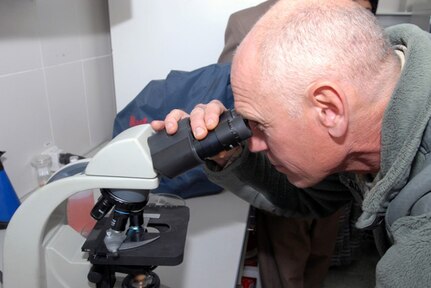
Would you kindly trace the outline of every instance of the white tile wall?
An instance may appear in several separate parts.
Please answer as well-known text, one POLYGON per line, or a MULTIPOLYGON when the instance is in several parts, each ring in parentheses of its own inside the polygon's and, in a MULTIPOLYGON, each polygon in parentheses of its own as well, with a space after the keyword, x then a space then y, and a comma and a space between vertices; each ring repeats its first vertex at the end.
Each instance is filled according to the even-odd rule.
POLYGON ((96 146, 106 141, 106 135, 112 135, 112 125, 116 111, 115 103, 111 100, 115 98, 114 91, 114 85, 112 57, 102 57, 84 63, 84 78, 86 90, 86 95, 88 111, 88 119, 90 135, 90 142, 91 146, 96 146))
POLYGON ((79 62, 73 62, 63 65, 46 68, 46 77, 47 91, 52 118, 53 134, 53 138, 56 145, 64 150, 80 154, 85 153, 90 144, 90 140, 88 124, 88 119, 85 106, 86 104, 82 64, 79 62))
POLYGON ((31 158, 48 147, 55 145, 68 152, 83 154, 111 138, 113 121, 115 116, 115 102, 107 0, 36 0, 0 0, 0 151, 8 151, 2 159, 7 172, 19 197, 35 189, 37 184, 33 169, 30 165, 31 158))
POLYGON ((80 33, 78 13, 75 1, 61 0, 38 0, 36 5, 39 18, 40 34, 42 49, 43 60, 45 65, 53 65, 60 64, 72 61, 76 61, 81 58, 80 47, 80 33))
POLYGON ((41 61, 38 35, 38 31, 36 26, 37 22, 37 14, 35 10, 35 1, 30 1, 1 0, 0 3, 0 75, 10 73, 34 69, 41 68, 41 61))
POLYGON ((41 151, 46 144, 52 141, 49 112, 43 78, 43 73, 40 69, 7 77, 0 77, 0 95, 1 99, 0 112, 0 150, 6 150, 7 152, 3 160, 8 175, 16 191, 21 192, 28 191, 34 188, 36 184, 30 164, 31 159, 37 151, 41 151))
POLYGON ((81 49, 82 57, 96 57, 96 56, 109 54, 111 53, 110 36, 105 33, 110 29, 108 20, 107 22, 108 8, 107 10, 106 0, 75 0, 80 12, 78 16, 81 35, 81 49))

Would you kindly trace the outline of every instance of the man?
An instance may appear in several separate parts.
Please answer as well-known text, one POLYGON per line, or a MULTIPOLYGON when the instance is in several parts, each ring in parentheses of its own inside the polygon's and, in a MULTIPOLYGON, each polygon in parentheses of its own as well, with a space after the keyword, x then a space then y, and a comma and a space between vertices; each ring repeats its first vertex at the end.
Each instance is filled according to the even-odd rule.
MULTIPOLYGON (((299 218, 278 216, 256 209, 256 233, 259 269, 262 286, 266 288, 281 288, 285 287, 292 288, 316 288, 321 287, 328 271, 331 261, 337 265, 349 263, 353 260, 353 255, 359 248, 361 234, 356 229, 353 233, 350 224, 350 205, 347 205, 334 213, 326 217, 314 219, 310 218, 299 218), (333 255, 334 247, 337 242, 337 254, 333 255)), ((229 18, 225 33, 225 46, 219 58, 218 63, 230 63, 235 51, 239 44, 257 21, 277 0, 269 0, 255 6, 233 13, 229 18)), ((369 0, 357 0, 358 4, 371 11, 374 7, 369 0)), ((355 206, 351 217, 357 217, 359 209, 355 206)))
MULTIPOLYGON (((222 153, 207 163, 207 169, 211 179, 258 207, 285 216, 297 215, 319 217, 328 215, 352 199, 363 200, 362 207, 364 211, 357 223, 358 228, 373 228, 384 220, 392 244, 380 261, 376 270, 376 287, 428 287, 431 282, 431 193, 431 169, 430 160, 431 129, 429 123, 431 115, 431 41, 429 34, 412 25, 401 25, 390 28, 383 32, 372 15, 349 0, 291 0, 278 2, 258 22, 240 45, 232 63, 231 80, 236 111, 249 121, 253 135, 243 149, 222 153)), ((218 124, 218 116, 226 109, 217 100, 206 105, 200 104, 190 113, 191 126, 195 137, 201 139, 218 124)), ((174 109, 164 120, 151 123, 154 129, 166 128, 169 134, 177 130, 177 121, 188 114, 174 109)))

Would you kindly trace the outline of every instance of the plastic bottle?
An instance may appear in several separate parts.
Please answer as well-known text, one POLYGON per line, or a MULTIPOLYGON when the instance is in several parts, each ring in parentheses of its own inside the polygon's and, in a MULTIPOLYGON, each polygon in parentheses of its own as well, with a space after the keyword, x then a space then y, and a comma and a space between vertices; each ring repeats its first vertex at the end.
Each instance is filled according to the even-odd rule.
POLYGON ((38 184, 40 187, 44 186, 47 182, 52 173, 51 171, 52 161, 51 157, 48 155, 41 154, 36 156, 32 159, 31 165, 35 168, 38 184))

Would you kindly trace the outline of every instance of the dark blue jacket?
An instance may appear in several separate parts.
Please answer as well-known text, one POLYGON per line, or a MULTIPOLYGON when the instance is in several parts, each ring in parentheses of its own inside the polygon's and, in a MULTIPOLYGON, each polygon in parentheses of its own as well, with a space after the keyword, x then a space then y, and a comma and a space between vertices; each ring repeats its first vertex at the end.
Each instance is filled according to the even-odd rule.
MULTIPOLYGON (((115 119, 113 133, 114 137, 124 130, 130 127, 141 124, 149 123, 153 120, 162 120, 173 109, 177 108, 190 112, 197 103, 207 103, 214 99, 218 99, 228 108, 233 108, 233 97, 230 82, 230 64, 214 64, 190 72, 178 71, 171 71, 165 80, 153 80, 121 111, 117 115, 115 119)), ((196 167, 172 179, 162 177, 159 187, 153 192, 158 193, 169 193, 178 195, 184 198, 188 198, 198 196, 212 194, 220 192, 222 188, 208 180, 201 167, 196 167)))

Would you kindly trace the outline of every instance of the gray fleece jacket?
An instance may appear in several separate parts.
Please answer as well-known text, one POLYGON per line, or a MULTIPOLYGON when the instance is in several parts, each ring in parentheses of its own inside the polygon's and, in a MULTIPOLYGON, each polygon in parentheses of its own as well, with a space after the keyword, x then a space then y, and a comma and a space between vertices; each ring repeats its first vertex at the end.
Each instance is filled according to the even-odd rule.
POLYGON ((332 175, 314 187, 307 189, 299 189, 289 183, 284 175, 275 170, 262 153, 249 153, 246 148, 240 158, 227 168, 220 171, 209 161, 206 170, 211 180, 236 194, 258 208, 287 217, 322 217, 332 213, 353 198, 362 203, 363 213, 357 223, 357 228, 373 228, 384 219, 388 236, 392 241, 392 246, 388 249, 379 262, 376 269, 376 287, 431 287, 431 192, 431 137, 431 39, 428 33, 411 24, 403 24, 388 28, 386 32, 394 46, 401 47, 405 60, 401 76, 384 115, 382 132, 381 169, 375 178, 369 180, 366 176, 347 173, 332 175))

